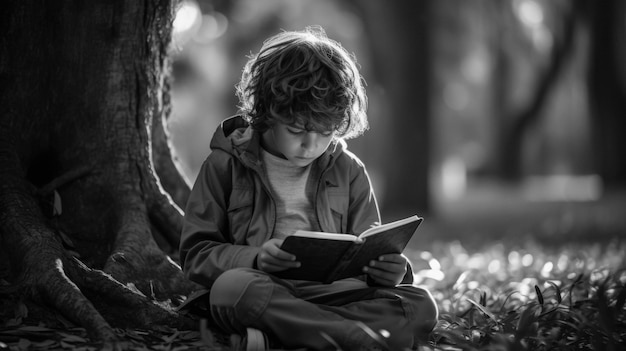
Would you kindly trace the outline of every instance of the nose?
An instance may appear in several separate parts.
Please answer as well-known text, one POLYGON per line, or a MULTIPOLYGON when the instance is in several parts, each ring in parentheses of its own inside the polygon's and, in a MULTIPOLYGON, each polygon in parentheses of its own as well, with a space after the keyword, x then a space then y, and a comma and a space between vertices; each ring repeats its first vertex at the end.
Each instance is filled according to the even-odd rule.
POLYGON ((318 134, 314 132, 306 132, 301 141, 301 147, 306 150, 314 149, 317 144, 317 142, 318 134))

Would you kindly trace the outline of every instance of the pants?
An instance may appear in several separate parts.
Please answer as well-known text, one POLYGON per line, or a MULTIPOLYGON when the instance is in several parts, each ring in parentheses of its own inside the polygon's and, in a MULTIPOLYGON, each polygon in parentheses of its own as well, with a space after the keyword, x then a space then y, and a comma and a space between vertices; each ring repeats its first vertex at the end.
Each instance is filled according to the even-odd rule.
POLYGON ((241 332, 248 327, 259 329, 279 340, 284 346, 292 348, 301 347, 309 349, 332 349, 333 345, 328 339, 347 350, 356 349, 369 339, 355 322, 360 321, 385 337, 389 349, 396 350, 411 348, 419 342, 425 341, 437 322, 438 314, 436 304, 427 290, 407 285, 402 285, 394 288, 380 287, 370 287, 363 281, 356 279, 344 279, 330 284, 280 279, 262 271, 245 268, 238 268, 224 272, 215 282, 210 291, 210 309, 215 322, 227 332, 241 332))

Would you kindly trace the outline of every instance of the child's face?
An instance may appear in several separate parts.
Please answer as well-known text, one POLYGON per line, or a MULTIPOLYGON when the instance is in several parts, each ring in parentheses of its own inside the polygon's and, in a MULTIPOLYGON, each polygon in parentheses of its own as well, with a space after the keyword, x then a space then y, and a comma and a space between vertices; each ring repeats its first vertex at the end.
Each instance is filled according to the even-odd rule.
POLYGON ((278 123, 263 133, 263 147, 269 152, 277 156, 285 158, 295 165, 301 167, 307 166, 324 153, 334 138, 334 131, 322 132, 307 131, 301 125, 287 125, 282 123, 278 123))

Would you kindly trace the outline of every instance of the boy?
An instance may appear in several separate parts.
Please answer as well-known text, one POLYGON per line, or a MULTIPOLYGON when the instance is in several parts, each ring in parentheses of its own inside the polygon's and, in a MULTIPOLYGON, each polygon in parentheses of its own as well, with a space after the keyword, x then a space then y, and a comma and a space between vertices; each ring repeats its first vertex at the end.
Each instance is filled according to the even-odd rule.
POLYGON ((210 289, 209 305, 214 320, 225 331, 242 334, 247 331, 248 343, 256 336, 268 336, 289 348, 326 349, 404 349, 424 340, 437 322, 437 308, 428 291, 412 286, 412 271, 405 256, 398 254, 384 255, 363 269, 364 275, 327 284, 275 278, 271 273, 299 266, 298 258, 280 249, 283 239, 299 229, 328 232, 358 234, 380 222, 379 211, 365 168, 356 156, 347 151, 344 139, 358 136, 367 128, 365 91, 355 61, 340 44, 330 39, 318 28, 309 28, 301 32, 283 32, 265 41, 261 51, 246 64, 237 91, 242 115, 225 120, 217 130, 211 142, 212 152, 203 165, 187 204, 181 243, 181 262, 188 278, 210 289))

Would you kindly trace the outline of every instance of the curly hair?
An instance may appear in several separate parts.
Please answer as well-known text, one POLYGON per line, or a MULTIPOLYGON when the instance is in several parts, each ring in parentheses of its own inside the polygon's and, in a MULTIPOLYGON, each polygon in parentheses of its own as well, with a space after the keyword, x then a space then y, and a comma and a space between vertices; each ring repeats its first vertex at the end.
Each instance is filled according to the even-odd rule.
POLYGON ((367 98, 365 94, 364 82, 360 76, 354 56, 349 53, 337 42, 328 38, 321 27, 308 27, 303 31, 284 31, 266 40, 258 54, 251 57, 244 67, 241 80, 236 86, 240 112, 255 130, 263 132, 278 122, 290 125, 299 125, 310 131, 322 132, 335 131, 337 138, 349 139, 359 136, 368 128, 367 117, 367 98))

